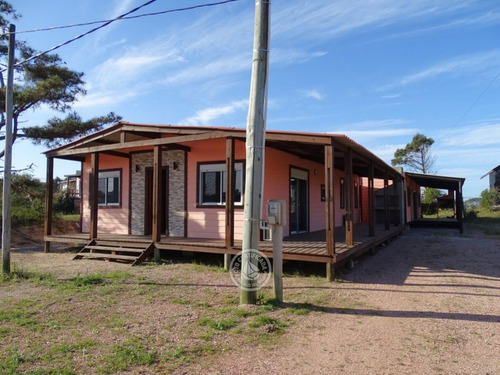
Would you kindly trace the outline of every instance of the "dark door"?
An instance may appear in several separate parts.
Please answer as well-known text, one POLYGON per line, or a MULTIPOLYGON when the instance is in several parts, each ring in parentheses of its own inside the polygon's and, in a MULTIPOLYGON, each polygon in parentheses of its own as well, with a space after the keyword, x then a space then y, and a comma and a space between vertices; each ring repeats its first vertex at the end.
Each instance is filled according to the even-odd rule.
POLYGON ((418 214, 418 194, 417 192, 413 192, 413 220, 417 220, 419 219, 418 214))
POLYGON ((292 176, 290 179, 290 232, 293 234, 308 232, 308 180, 292 176))
MULTIPOLYGON (((152 232, 152 222, 153 200, 153 169, 149 167, 145 169, 145 205, 144 228, 144 234, 149 236, 152 232)), ((161 182, 162 190, 160 194, 160 230, 164 235, 167 231, 168 215, 168 168, 163 166, 161 176, 161 182)))

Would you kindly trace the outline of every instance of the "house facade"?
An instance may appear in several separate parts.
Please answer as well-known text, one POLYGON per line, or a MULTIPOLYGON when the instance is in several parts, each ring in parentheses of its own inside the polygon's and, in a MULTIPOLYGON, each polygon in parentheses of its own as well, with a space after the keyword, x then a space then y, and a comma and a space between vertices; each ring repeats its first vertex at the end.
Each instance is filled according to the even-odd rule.
MULTIPOLYGON (((81 234, 62 236, 52 234, 51 194, 47 194, 45 226, 46 251, 50 251, 50 242, 76 242, 88 245, 88 256, 103 258, 104 250, 95 242, 104 241, 108 250, 112 241, 119 243, 119 248, 111 251, 111 259, 127 259, 131 257, 123 248, 128 243, 142 243, 146 252, 164 250, 200 251, 232 255, 240 251, 243 234, 243 204, 245 193, 245 129, 162 125, 135 124, 122 121, 103 130, 47 152, 47 180, 50 193, 52 187, 54 160, 60 158, 80 161, 82 173, 81 234)), ((339 266, 349 259, 401 233, 406 223, 419 216, 419 184, 387 164, 368 150, 344 135, 274 131, 266 131, 264 183, 262 194, 263 206, 269 200, 278 199, 286 201, 287 224, 284 228, 284 259, 323 262, 330 268, 339 266)), ((271 257, 272 253, 263 242, 261 251, 271 257)), ((260 215, 264 223, 267 219, 265 207, 260 215)), ((263 230, 262 239, 267 237, 263 230)))

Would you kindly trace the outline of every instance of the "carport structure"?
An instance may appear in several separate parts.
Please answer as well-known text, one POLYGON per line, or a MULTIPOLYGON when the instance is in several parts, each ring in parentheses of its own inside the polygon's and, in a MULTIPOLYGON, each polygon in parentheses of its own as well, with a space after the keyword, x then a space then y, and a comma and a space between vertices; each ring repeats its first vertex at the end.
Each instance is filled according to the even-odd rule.
POLYGON ((424 187, 442 189, 450 191, 453 191, 455 203, 455 220, 431 219, 421 219, 412 221, 411 225, 420 226, 425 226, 429 225, 434 226, 447 226, 452 225, 458 227, 460 234, 463 234, 463 219, 464 215, 463 192, 463 185, 465 181, 465 178, 457 177, 423 174, 410 172, 405 172, 405 176, 417 183, 420 187, 424 187))

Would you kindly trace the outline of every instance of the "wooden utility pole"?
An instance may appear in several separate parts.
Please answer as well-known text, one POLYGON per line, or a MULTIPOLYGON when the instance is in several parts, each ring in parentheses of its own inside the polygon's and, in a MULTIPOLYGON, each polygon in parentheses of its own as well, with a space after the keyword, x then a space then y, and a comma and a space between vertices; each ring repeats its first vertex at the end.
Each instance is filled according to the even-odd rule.
POLYGON ((11 178, 12 156, 12 131, 13 109, 13 85, 14 63, 15 37, 15 25, 11 24, 9 28, 8 66, 7 71, 6 101, 5 138, 4 169, 3 188, 2 221, 2 247, 3 273, 8 275, 11 271, 10 262, 11 232, 11 178))
POLYGON ((269 34, 270 0, 265 1, 255 0, 255 20, 254 43, 252 73, 246 134, 246 170, 244 208, 244 221, 242 251, 242 261, 240 304, 257 304, 257 273, 245 271, 257 268, 258 259, 255 255, 258 249, 263 187, 264 156, 265 140, 265 127, 267 111, 267 94, 269 51, 269 34))

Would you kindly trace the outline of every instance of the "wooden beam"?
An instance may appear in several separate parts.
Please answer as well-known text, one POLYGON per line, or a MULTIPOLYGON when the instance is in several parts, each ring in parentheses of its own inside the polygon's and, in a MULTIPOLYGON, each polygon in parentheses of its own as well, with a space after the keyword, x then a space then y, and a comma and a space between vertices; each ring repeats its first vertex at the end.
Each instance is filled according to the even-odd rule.
POLYGON ((203 132, 203 133, 162 138, 150 140, 143 140, 97 146, 87 147, 76 149, 69 149, 57 150, 53 152, 48 152, 47 155, 56 157, 70 155, 83 155, 95 152, 101 152, 105 151, 141 147, 167 145, 177 143, 190 142, 203 140, 223 138, 236 136, 241 134, 235 132, 213 131, 203 132))
POLYGON ((464 213, 463 206, 464 208, 463 202, 462 189, 462 185, 459 181, 458 189, 456 192, 456 200, 457 212, 456 214, 458 223, 459 231, 460 234, 463 234, 463 219, 464 213))
POLYGON ((115 151, 111 151, 112 150, 108 151, 101 152, 104 154, 110 155, 112 156, 124 158, 129 159, 131 158, 130 154, 115 151))
POLYGON ((231 249, 234 245, 234 202, 235 198, 234 194, 235 186, 235 172, 234 168, 235 148, 235 142, 233 138, 226 138, 226 183, 225 188, 226 192, 225 205, 225 216, 226 220, 225 231, 225 240, 226 248, 231 249))
POLYGON ((389 201, 388 180, 388 174, 386 170, 384 178, 384 222, 385 230, 389 230, 390 228, 389 206, 389 201))
MULTIPOLYGON (((162 177, 162 151, 160 146, 155 146, 153 154, 153 177, 152 218, 152 242, 156 243, 160 242, 161 238, 161 229, 160 225, 161 217, 161 205, 162 177)), ((159 254, 158 250, 155 250, 155 261, 159 261, 159 254)))
MULTIPOLYGON (((44 236, 50 236, 52 233, 52 223, 53 201, 53 171, 54 159, 51 157, 47 157, 46 183, 46 194, 45 207, 44 230, 44 236)), ((44 245, 44 250, 46 253, 50 252, 50 242, 45 240, 44 245)))
POLYGON ((89 239, 93 240, 97 238, 98 228, 98 191, 99 169, 99 153, 91 153, 91 163, 90 182, 89 180, 90 188, 90 194, 89 198, 90 204, 90 222, 89 239))
MULTIPOLYGON (((286 134, 266 133, 266 141, 280 141, 295 142, 326 145, 331 144, 331 136, 318 136, 308 135, 290 134, 286 134)), ((244 133, 239 135, 239 137, 245 137, 244 133)))
POLYGON ((369 170, 368 189, 369 214, 369 236, 371 237, 375 236, 375 205, 374 182, 374 167, 373 162, 370 162, 369 170))
MULTIPOLYGON (((325 149, 324 153, 325 157, 324 163, 325 167, 325 217, 326 239, 326 246, 327 254, 331 256, 335 255, 335 205, 334 182, 334 148, 333 144, 323 146, 325 149)), ((332 266, 328 262, 327 268, 332 266)))
POLYGON ((345 225, 346 235, 345 233, 346 241, 346 245, 350 246, 354 245, 353 221, 354 203, 354 187, 352 167, 352 150, 349 146, 345 155, 345 167, 346 195, 346 206, 345 225))

